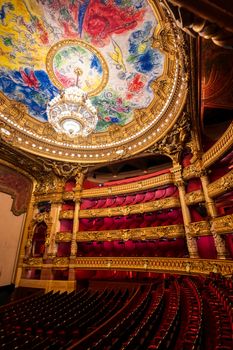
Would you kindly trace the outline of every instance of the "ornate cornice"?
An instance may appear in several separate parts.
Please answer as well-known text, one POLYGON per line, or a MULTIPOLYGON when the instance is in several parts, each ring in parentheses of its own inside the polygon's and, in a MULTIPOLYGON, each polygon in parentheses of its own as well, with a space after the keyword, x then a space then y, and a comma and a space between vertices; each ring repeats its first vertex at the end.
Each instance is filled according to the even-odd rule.
POLYGON ((106 196, 130 193, 135 192, 143 191, 148 189, 166 185, 173 183, 173 174, 169 173, 168 173, 161 175, 151 178, 144 180, 133 182, 127 184, 114 186, 94 188, 86 190, 83 190, 81 193, 82 198, 88 198, 106 196))
POLYGON ((99 217, 109 217, 114 216, 134 214, 139 213, 150 212, 158 210, 162 208, 163 209, 171 208, 180 207, 180 203, 179 198, 171 197, 170 198, 160 199, 160 200, 144 203, 127 206, 116 207, 108 208, 96 209, 80 210, 79 216, 80 218, 99 217))
POLYGON ((229 215, 228 215, 221 217, 217 217, 213 219, 212 220, 212 225, 211 227, 212 231, 218 234, 232 233, 233 231, 233 214, 229 215))
POLYGON ((186 194, 185 196, 186 204, 189 205, 198 204, 196 203, 204 202, 205 200, 204 195, 202 190, 196 190, 198 191, 194 191, 186 194))
POLYGON ((205 153, 204 154, 202 158, 204 168, 205 167, 206 169, 208 167, 218 160, 223 154, 229 150, 232 145, 233 141, 233 121, 228 128, 218 141, 205 153))
POLYGON ((200 221, 198 222, 194 222, 189 224, 189 234, 193 237, 203 236, 207 235, 211 235, 210 228, 210 223, 207 221, 200 221))
POLYGON ((124 240, 143 240, 150 239, 171 238, 184 237, 184 229, 183 225, 171 225, 169 226, 163 226, 142 228, 132 229, 113 230, 99 231, 79 231, 77 234, 77 241, 101 241, 124 240))
POLYGON ((69 258, 54 258, 54 263, 51 265, 42 264, 41 259, 31 259, 29 264, 23 264, 23 267, 28 267, 59 268, 57 267, 66 268, 70 268, 85 269, 98 270, 102 269, 107 270, 122 270, 156 272, 163 272, 183 274, 200 274, 207 275, 212 272, 224 275, 233 275, 233 267, 232 260, 197 259, 181 258, 148 257, 138 258, 140 257, 90 257, 87 258, 77 257, 74 262, 70 263, 69 258))
POLYGON ((208 192, 209 196, 213 198, 223 194, 228 191, 229 191, 233 189, 233 170, 231 170, 231 171, 222 177, 215 181, 209 184, 207 188, 208 188, 208 192))

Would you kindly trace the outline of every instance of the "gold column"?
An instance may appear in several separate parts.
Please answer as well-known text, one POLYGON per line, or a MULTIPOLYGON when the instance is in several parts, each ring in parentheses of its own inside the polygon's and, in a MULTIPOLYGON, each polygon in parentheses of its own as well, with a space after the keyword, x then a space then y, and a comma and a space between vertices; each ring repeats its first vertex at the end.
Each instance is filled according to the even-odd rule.
POLYGON ((50 216, 52 220, 52 224, 51 231, 48 237, 46 244, 48 246, 47 255, 50 257, 55 257, 57 253, 57 248, 55 240, 56 240, 56 234, 59 230, 59 223, 60 225, 59 216, 60 212, 62 203, 61 201, 52 202, 51 206, 50 215, 50 216))
POLYGON ((22 241, 21 243, 19 255, 18 257, 17 268, 15 276, 15 283, 16 287, 18 286, 22 275, 22 270, 23 272, 22 266, 24 258, 26 259, 30 257, 30 255, 32 244, 32 238, 29 234, 29 227, 31 222, 32 222, 34 215, 36 211, 36 207, 34 201, 34 197, 32 194, 32 198, 29 204, 24 225, 22 241))
POLYGON ((202 187, 206 203, 206 208, 210 217, 213 218, 217 216, 217 212, 215 204, 213 199, 209 197, 208 190, 209 181, 207 176, 205 173, 201 173, 200 178, 202 185, 202 187))
POLYGON ((72 235, 71 246, 71 258, 75 258, 77 254, 77 245, 76 236, 79 229, 79 220, 80 202, 80 198, 76 198, 75 201, 75 208, 74 212, 73 227, 72 235))
MULTIPOLYGON (((82 187, 85 177, 86 171, 87 173, 87 168, 85 169, 80 169, 75 178, 76 182, 76 185, 74 189, 74 196, 75 206, 73 223, 73 227, 71 245, 71 249, 70 262, 75 261, 75 259, 77 255, 78 248, 77 241, 77 233, 79 229, 79 215, 81 199, 81 195, 82 187)), ((75 269, 70 267, 69 272, 69 280, 75 280, 75 269)))
MULTIPOLYGON (((201 181, 207 209, 209 215, 211 219, 217 217, 217 212, 215 204, 213 199, 209 196, 208 192, 208 188, 209 182, 207 175, 203 172, 200 176, 201 181)), ((217 253, 217 258, 220 259, 227 259, 228 255, 226 248, 225 241, 221 236, 222 235, 217 234, 213 228, 211 226, 211 232, 213 236, 216 249, 217 253)))
POLYGON ((197 258, 199 257, 198 252, 196 238, 195 238, 190 235, 189 226, 191 222, 191 218, 188 206, 186 203, 185 198, 185 194, 186 194, 184 182, 182 178, 181 171, 181 165, 177 165, 173 167, 173 171, 175 178, 175 183, 178 188, 181 207, 183 218, 184 223, 186 240, 190 258, 197 258))

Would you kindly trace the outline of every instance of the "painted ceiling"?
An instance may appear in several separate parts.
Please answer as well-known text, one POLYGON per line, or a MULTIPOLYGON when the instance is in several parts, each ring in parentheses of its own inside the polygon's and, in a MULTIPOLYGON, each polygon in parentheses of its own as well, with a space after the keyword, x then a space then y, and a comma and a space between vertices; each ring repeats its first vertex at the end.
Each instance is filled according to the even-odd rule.
MULTIPOLYGON (((80 67, 83 73, 80 78, 80 87, 87 92, 98 111, 98 122, 95 135, 110 133, 110 137, 106 141, 91 139, 90 144, 96 143, 100 148, 108 144, 114 145, 114 130, 113 126, 122 127, 129 125, 137 119, 138 111, 146 112, 151 115, 151 108, 158 104, 157 115, 165 106, 165 99, 157 103, 159 96, 155 91, 154 83, 165 80, 169 81, 163 92, 168 93, 174 85, 175 73, 178 69, 175 65, 175 42, 170 43, 173 53, 169 52, 169 41, 172 33, 168 33, 168 43, 158 39, 155 45, 155 33, 161 30, 160 13, 152 1, 140 0, 83 0, 79 1, 69 0, 8 0, 0 2, 0 90, 9 101, 15 101, 26 107, 25 112, 43 125, 47 122, 46 108, 49 101, 58 94, 64 88, 75 85, 76 78, 75 70, 80 67)), ((149 126, 153 124, 153 115, 150 120, 140 121, 142 127, 147 121, 149 126)), ((80 140, 80 146, 89 142, 85 140, 80 140)), ((31 127, 31 120, 27 123, 27 129, 31 127)), ((127 131, 126 136, 132 135, 127 131)), ((41 135, 46 133, 41 131, 41 135)), ((123 129, 121 134, 125 133, 123 129)))

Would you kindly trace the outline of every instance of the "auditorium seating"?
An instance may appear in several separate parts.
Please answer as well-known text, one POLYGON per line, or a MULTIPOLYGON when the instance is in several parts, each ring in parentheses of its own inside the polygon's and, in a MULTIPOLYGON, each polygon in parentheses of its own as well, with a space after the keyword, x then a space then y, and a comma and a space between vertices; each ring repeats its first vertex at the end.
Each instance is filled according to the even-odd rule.
POLYGON ((150 278, 142 273, 136 284, 131 287, 128 280, 128 288, 118 280, 115 284, 107 285, 106 281, 95 285, 94 279, 91 288, 85 288, 70 292, 57 292, 39 293, 17 302, 0 307, 0 348, 10 350, 31 350, 60 350, 64 349, 71 350, 138 350, 142 349, 201 350, 231 350, 233 346, 233 316, 232 312, 233 292, 233 279, 224 277, 218 274, 211 274, 207 277, 199 276, 158 275, 150 278))
POLYGON ((176 185, 170 185, 165 187, 153 189, 146 191, 129 194, 114 196, 103 197, 97 198, 83 198, 81 202, 81 209, 93 209, 104 208, 124 206, 138 204, 157 200, 170 197, 178 197, 178 191, 176 185))

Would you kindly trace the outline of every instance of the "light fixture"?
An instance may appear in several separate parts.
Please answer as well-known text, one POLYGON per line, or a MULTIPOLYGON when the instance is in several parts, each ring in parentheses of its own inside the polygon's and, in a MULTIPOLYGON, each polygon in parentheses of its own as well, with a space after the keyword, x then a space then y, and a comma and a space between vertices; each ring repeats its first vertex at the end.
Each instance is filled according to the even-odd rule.
POLYGON ((76 68, 75 72, 77 76, 76 85, 69 87, 65 89, 58 95, 49 102, 47 108, 48 122, 52 125, 56 132, 61 134, 65 134, 72 138, 78 136, 82 136, 86 137, 95 130, 98 121, 97 112, 96 108, 92 104, 87 95, 78 85, 79 81, 79 77, 82 73, 81 68, 76 68))

